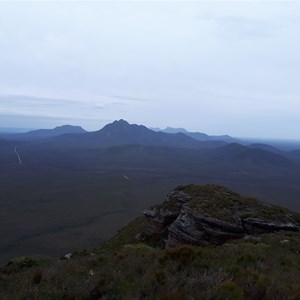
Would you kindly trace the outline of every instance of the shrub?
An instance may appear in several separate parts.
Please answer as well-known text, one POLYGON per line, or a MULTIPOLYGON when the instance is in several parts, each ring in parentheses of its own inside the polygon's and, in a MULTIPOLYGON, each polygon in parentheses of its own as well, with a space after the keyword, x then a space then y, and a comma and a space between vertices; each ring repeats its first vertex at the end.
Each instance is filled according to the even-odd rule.
POLYGON ((160 269, 162 270, 157 270, 155 273, 155 279, 157 283, 161 284, 165 284, 167 279, 167 275, 165 271, 166 270, 164 270, 160 269))
POLYGON ((257 263, 258 260, 256 256, 249 253, 241 253, 237 258, 237 264, 245 268, 250 267, 255 267, 257 263))
POLYGON ((43 261, 44 260, 40 260, 28 257, 19 257, 8 262, 3 271, 4 273, 8 273, 19 272, 19 271, 27 268, 31 268, 31 267, 40 265, 43 261))
POLYGON ((239 273, 236 277, 236 281, 238 282, 240 286, 244 288, 245 295, 249 298, 254 299, 263 299, 266 293, 268 288, 268 284, 266 276, 256 271, 245 269, 241 269, 239 273))
POLYGON ((178 289, 180 290, 176 290, 169 292, 167 292, 160 297, 159 299, 162 300, 185 300, 189 299, 186 293, 183 289, 178 289))
POLYGON ((238 286, 234 281, 230 280, 223 282, 218 288, 216 292, 216 299, 220 299, 225 300, 225 299, 232 300, 240 300, 244 299, 244 293, 241 287, 238 286))
POLYGON ((43 272, 39 270, 40 271, 36 271, 34 274, 33 279, 32 277, 32 282, 31 284, 32 286, 39 285, 42 279, 43 272))
POLYGON ((165 258, 168 259, 177 261, 182 263, 186 263, 193 260, 194 259, 196 254, 192 246, 184 245, 183 246, 179 246, 174 248, 167 248, 165 251, 165 258))

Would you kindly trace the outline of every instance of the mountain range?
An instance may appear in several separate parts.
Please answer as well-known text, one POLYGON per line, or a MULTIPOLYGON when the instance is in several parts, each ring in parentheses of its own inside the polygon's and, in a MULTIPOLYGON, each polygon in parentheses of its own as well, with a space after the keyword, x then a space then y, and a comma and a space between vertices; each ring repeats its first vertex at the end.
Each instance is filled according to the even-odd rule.
MULTIPOLYGON (((130 124, 122 119, 108 124, 101 129, 93 132, 88 132, 79 126, 65 125, 56 127, 52 129, 41 129, 18 133, 11 133, 4 130, 0 134, 0 139, 19 141, 35 141, 65 135, 82 134, 86 134, 82 139, 89 144, 93 144, 97 147, 102 145, 107 146, 107 145, 134 144, 164 145, 184 147, 197 147, 197 145, 194 140, 201 141, 206 143, 201 143, 203 147, 220 146, 228 143, 236 143, 254 148, 258 148, 279 154, 283 152, 294 151, 300 149, 300 142, 285 140, 265 140, 241 138, 237 138, 226 135, 209 135, 199 132, 190 132, 183 128, 176 128, 168 127, 163 130, 159 128, 148 128, 142 125, 130 124), (187 140, 186 136, 192 138, 187 140), (98 137, 93 141, 94 136, 98 137), (208 142, 212 142, 210 145, 208 142)), ((68 138, 72 141, 72 136, 68 138)), ((198 148, 201 145, 198 142, 198 148)))
MULTIPOLYGON (((239 159, 255 156, 257 163, 270 160, 270 157, 279 157, 273 154, 276 154, 282 157, 281 161, 286 161, 284 158, 300 159, 299 151, 295 150, 291 151, 285 151, 263 143, 251 143, 231 137, 227 135, 213 136, 198 132, 189 132, 182 128, 174 128, 168 127, 163 130, 152 130, 142 125, 130 124, 126 121, 121 119, 108 124, 98 131, 88 132, 79 126, 64 125, 53 129, 42 129, 26 132, 28 133, 5 134, 0 136, 2 141, 0 143, 5 144, 5 141, 26 142, 24 147, 31 147, 40 148, 47 147, 52 149, 57 148, 103 148, 115 146, 128 145, 162 146, 173 148, 198 149, 208 149, 221 148, 217 151, 211 153, 226 153, 230 152, 232 157, 240 152, 239 159), (232 145, 229 147, 222 147, 227 145, 232 145)), ((220 158, 223 155, 218 154, 220 158)))

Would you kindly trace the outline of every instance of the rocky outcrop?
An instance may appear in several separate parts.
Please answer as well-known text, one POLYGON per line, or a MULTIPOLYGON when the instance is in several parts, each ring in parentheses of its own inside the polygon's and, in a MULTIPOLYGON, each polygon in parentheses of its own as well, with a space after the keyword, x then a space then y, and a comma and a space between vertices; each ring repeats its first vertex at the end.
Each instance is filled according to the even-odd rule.
POLYGON ((177 218, 168 229, 168 237, 166 241, 166 246, 174 246, 178 244, 193 244, 197 245, 202 244, 206 242, 219 243, 225 242, 226 240, 236 238, 243 238, 246 234, 243 227, 239 223, 235 224, 224 221, 208 216, 206 216, 201 213, 193 211, 188 205, 184 205, 178 217, 177 218))
POLYGON ((243 197, 223 187, 213 185, 199 186, 189 185, 179 187, 170 193, 162 204, 145 210, 144 214, 147 220, 147 225, 144 233, 147 237, 158 236, 163 236, 161 232, 164 232, 166 247, 172 247, 181 244, 188 244, 199 245, 209 243, 220 244, 225 242, 230 239, 238 239, 253 235, 284 230, 287 231, 300 231, 300 218, 299 214, 291 212, 284 208, 264 203, 252 198, 243 197))

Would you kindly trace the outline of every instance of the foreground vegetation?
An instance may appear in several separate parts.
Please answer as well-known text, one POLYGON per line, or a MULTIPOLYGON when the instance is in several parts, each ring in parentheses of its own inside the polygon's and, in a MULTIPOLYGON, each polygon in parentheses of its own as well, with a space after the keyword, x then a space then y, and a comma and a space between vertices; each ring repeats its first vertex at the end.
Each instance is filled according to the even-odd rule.
POLYGON ((9 263, 1 269, 0 282, 1 300, 20 299, 91 299, 211 299, 300 299, 300 240, 299 233, 289 233, 279 232, 241 240, 230 241, 220 246, 183 246, 166 249, 150 246, 149 242, 141 243, 135 242, 135 236, 144 226, 144 218, 139 218, 120 231, 118 235, 93 253, 86 250, 74 253, 70 259, 48 260, 28 258, 20 258, 9 263))

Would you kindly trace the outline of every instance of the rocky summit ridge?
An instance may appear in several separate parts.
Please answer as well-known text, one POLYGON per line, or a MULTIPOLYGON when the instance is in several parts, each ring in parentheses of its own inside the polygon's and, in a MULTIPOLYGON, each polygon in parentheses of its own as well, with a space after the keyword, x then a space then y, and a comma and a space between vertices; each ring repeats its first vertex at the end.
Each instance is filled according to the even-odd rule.
POLYGON ((268 233, 280 231, 289 231, 300 232, 300 215, 285 208, 261 202, 253 198, 244 197, 224 187, 215 185, 206 185, 202 186, 192 185, 180 186, 168 194, 164 202, 149 209, 144 210, 144 215, 146 218, 146 227, 140 238, 163 240, 166 247, 172 247, 183 244, 200 245, 209 243, 216 244, 221 244, 231 239, 255 239, 260 233, 268 233))

